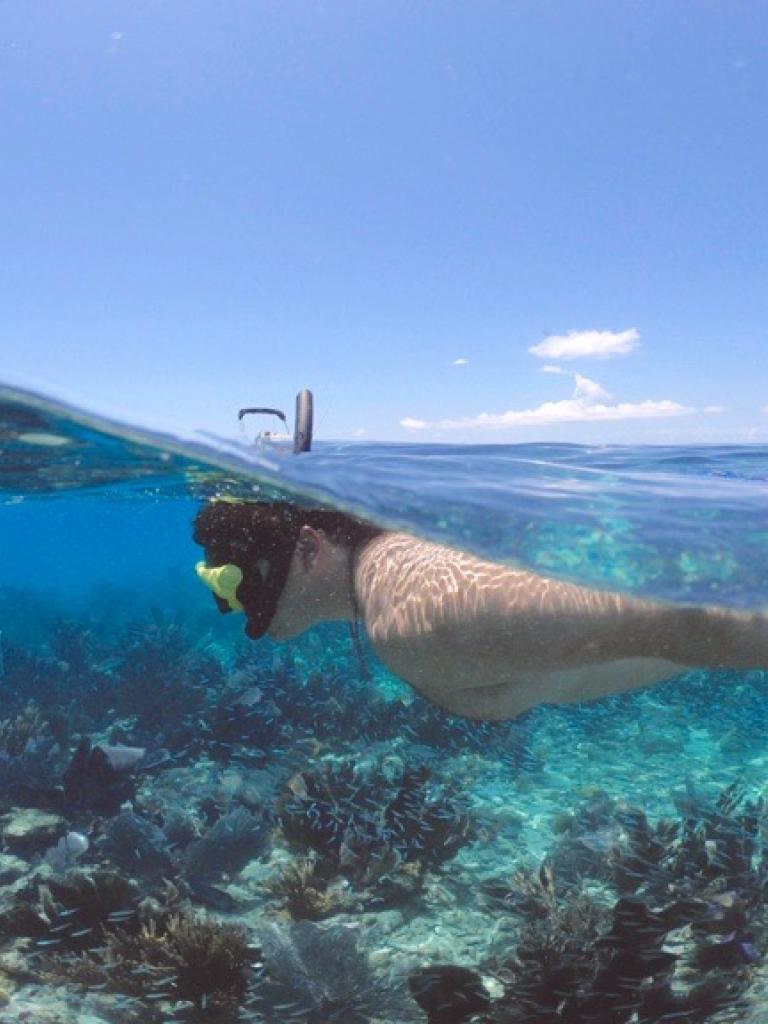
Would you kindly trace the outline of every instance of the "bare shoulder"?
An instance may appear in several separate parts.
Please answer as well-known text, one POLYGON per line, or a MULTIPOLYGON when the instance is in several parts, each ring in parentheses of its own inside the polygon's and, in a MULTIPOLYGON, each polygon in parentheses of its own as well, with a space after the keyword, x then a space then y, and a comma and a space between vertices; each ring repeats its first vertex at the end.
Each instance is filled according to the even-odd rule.
POLYGON ((485 619, 508 591, 530 574, 484 561, 464 552, 401 533, 387 533, 368 544, 358 559, 355 574, 356 587, 367 629, 373 642, 449 633, 458 626, 485 619))

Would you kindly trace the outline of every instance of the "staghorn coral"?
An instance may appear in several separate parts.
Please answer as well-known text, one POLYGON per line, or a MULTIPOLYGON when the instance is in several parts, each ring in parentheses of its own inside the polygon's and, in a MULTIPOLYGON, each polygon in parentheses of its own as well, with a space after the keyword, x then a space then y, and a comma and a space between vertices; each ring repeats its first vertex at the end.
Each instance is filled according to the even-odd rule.
POLYGON ((492 758, 513 772, 523 771, 532 772, 541 769, 541 760, 531 751, 529 730, 524 720, 495 722, 469 720, 450 714, 439 707, 418 697, 407 704, 398 703, 393 735, 407 735, 415 742, 449 754, 459 755, 471 752, 492 758))
POLYGON ((204 748, 211 758, 224 763, 237 762, 259 767, 269 764, 274 757, 289 746, 295 731, 291 723, 283 716, 273 699, 264 699, 255 704, 248 705, 240 697, 224 700, 208 713, 203 720, 200 731, 202 735, 204 748))
MULTIPOLYGON (((464 754, 470 751, 496 759, 513 771, 540 769, 540 759, 531 752, 527 726, 519 722, 474 722, 453 716, 418 696, 410 695, 408 701, 384 698, 380 688, 354 671, 343 654, 344 644, 337 643, 330 648, 335 657, 321 669, 300 674, 282 662, 277 668, 266 666, 250 649, 237 660, 229 679, 237 682, 239 693, 228 687, 219 703, 203 715, 192 744, 218 761, 263 765, 298 740, 311 738, 346 752, 358 746, 391 741, 405 736, 435 753, 464 754)), ((337 639, 332 627, 325 627, 324 632, 337 639)), ((312 658, 312 664, 322 660, 319 656, 312 658)))
POLYGON ((79 954, 59 955, 45 958, 38 973, 42 980, 104 990, 136 998, 143 1007, 141 1020, 167 1019, 167 1009, 160 1011, 171 1002, 191 1004, 200 1020, 234 1021, 252 978, 253 950, 243 929, 218 923, 210 918, 194 915, 185 909, 171 914, 164 907, 156 907, 156 913, 148 915, 142 923, 131 931, 121 928, 106 932, 100 947, 79 954))
POLYGON ((18 757, 30 750, 38 752, 42 749, 55 744, 61 747, 67 747, 67 731, 64 721, 44 714, 38 706, 30 701, 22 711, 13 718, 0 720, 0 750, 10 758, 18 757))

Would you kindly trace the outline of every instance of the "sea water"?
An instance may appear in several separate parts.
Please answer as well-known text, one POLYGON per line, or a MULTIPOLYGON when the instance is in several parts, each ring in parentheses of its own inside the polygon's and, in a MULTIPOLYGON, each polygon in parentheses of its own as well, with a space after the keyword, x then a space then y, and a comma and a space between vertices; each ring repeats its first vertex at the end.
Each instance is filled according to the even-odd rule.
POLYGON ((0 1021, 214 1021, 551 1024, 558 1022, 764 1021, 768 919, 765 908, 768 745, 768 674, 692 671, 655 687, 589 703, 540 707, 507 723, 470 722, 430 705, 378 662, 364 635, 357 646, 344 623, 323 624, 286 643, 245 638, 242 617, 220 615, 193 570, 202 553, 191 538, 195 512, 214 497, 319 503, 540 575, 659 600, 761 611, 768 579, 768 449, 761 447, 590 447, 542 444, 472 446, 323 444, 298 457, 277 446, 130 427, 36 395, 2 388, 0 399, 0 1021))

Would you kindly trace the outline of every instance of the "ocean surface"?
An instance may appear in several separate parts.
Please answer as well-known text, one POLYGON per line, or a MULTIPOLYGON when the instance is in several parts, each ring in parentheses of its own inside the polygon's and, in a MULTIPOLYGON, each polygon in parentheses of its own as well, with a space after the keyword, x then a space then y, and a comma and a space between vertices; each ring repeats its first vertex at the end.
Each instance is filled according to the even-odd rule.
POLYGON ((192 539, 193 516, 211 498, 320 504, 546 577, 657 600, 763 614, 768 604, 768 447, 624 447, 539 444, 474 446, 322 443, 298 457, 280 444, 165 431, 110 420, 44 396, 0 387, 0 1023, 226 1021, 320 1024, 645 1024, 768 1021, 768 807, 768 669, 691 671, 651 688, 566 706, 544 705, 507 722, 475 722, 448 714, 422 698, 380 664, 363 634, 356 646, 345 623, 325 623, 286 643, 245 638, 242 616, 220 615, 193 568, 204 555, 192 539))

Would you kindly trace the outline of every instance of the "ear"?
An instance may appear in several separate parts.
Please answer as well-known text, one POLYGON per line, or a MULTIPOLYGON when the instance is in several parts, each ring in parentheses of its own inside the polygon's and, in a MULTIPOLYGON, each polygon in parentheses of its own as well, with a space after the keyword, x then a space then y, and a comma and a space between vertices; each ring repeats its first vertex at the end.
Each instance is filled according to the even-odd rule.
POLYGON ((304 572, 309 572, 316 567, 323 549, 323 536, 316 530, 310 526, 305 524, 300 529, 296 547, 301 566, 304 572))

